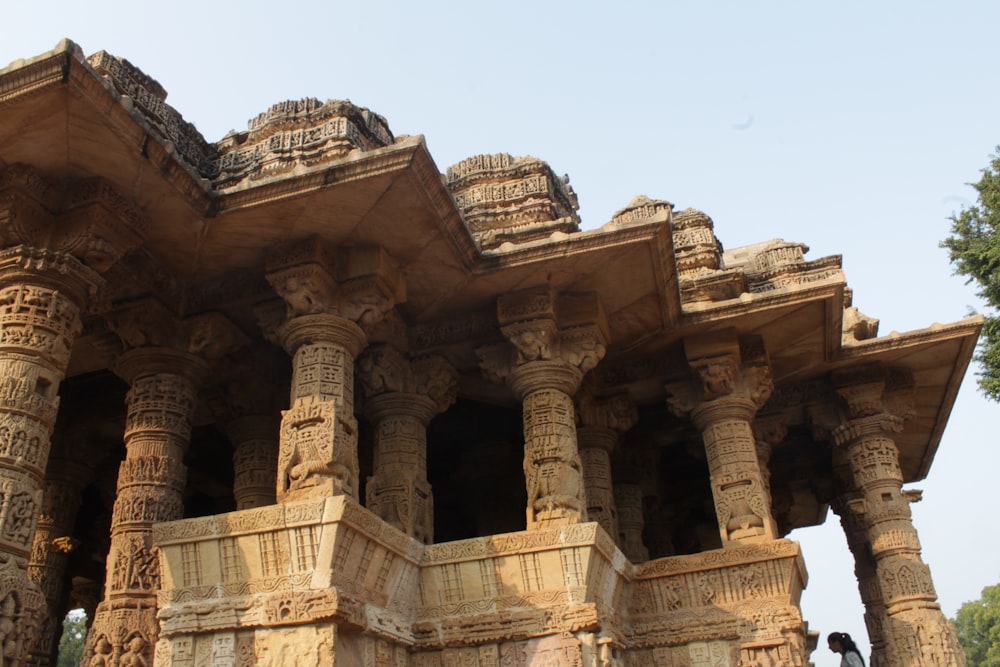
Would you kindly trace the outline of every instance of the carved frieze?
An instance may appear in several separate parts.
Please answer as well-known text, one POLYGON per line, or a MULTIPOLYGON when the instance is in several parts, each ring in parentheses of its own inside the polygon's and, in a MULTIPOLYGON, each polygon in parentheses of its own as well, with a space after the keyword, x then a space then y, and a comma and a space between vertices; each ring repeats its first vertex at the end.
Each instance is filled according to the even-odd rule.
POLYGON ((213 163, 215 148, 206 141, 193 125, 184 120, 178 112, 165 102, 166 93, 160 84, 126 60, 112 55, 104 51, 99 51, 88 58, 88 63, 112 85, 118 93, 127 96, 133 107, 147 119, 163 141, 168 141, 183 158, 189 164, 203 177, 211 178, 217 174, 217 168, 213 163))

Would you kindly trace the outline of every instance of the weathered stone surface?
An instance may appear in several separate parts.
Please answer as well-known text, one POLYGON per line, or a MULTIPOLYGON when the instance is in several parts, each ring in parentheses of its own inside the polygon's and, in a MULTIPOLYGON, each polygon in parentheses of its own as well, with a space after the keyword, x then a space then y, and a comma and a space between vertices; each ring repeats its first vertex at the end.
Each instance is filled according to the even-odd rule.
POLYGON ((856 311, 837 256, 810 259, 805 244, 778 239, 724 250, 708 213, 638 196, 602 226, 582 232, 573 188, 540 159, 502 154, 474 156, 440 174, 421 137, 393 137, 384 118, 354 103, 306 99, 275 104, 239 132, 209 143, 167 102, 164 87, 124 59, 63 42, 51 51, 0 71, 0 663, 52 665, 55 620, 77 603, 94 616, 84 661, 90 666, 310 665, 479 666, 559 664, 585 667, 807 665, 814 644, 797 604, 807 576, 791 530, 825 521, 827 506, 839 514, 853 554, 876 666, 962 664, 908 510, 920 493, 904 487, 926 476, 981 325, 979 318, 878 338, 878 320, 856 311))

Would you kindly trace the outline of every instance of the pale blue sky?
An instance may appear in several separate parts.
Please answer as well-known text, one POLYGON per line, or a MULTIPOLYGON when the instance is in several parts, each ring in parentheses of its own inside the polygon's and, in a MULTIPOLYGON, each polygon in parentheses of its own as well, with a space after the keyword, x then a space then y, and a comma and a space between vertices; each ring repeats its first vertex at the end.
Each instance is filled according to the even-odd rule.
MULTIPOLYGON (((489 152, 536 155, 572 178, 586 228, 600 225, 638 193, 707 211, 726 248, 779 237, 809 244, 811 258, 840 253, 858 308, 881 321, 882 334, 961 319, 978 301, 937 246, 949 231, 947 216, 976 195, 970 187, 1000 139, 1000 88, 997 84, 999 4, 991 2, 600 2, 175 2, 124 2, 1 2, 0 65, 49 50, 64 36, 75 40, 87 54, 103 49, 130 60, 168 89, 168 101, 213 142, 278 101, 309 96, 350 100, 385 116, 394 134, 424 134, 440 170, 470 155, 489 152)), ((965 383, 929 478, 913 487, 926 491, 913 513, 946 615, 1000 579, 1000 531, 989 522, 1000 457, 995 435, 997 409, 965 383)), ((803 605, 810 626, 824 634, 837 629, 865 639, 862 613, 843 535, 835 518, 823 527, 792 533, 802 542, 811 579, 803 605)), ((822 642, 812 658, 818 667, 839 664, 822 642)))

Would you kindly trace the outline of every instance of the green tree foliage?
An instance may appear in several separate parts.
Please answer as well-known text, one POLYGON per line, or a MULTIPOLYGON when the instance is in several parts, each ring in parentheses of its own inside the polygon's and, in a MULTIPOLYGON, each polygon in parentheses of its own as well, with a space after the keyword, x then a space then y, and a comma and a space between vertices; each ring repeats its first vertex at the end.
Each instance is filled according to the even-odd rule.
POLYGON ((63 629, 58 648, 58 659, 56 667, 79 667, 83 655, 87 618, 81 610, 75 610, 68 613, 63 622, 63 629))
MULTIPOLYGON (((988 166, 983 171, 981 181, 971 185, 978 191, 978 203, 963 209, 959 214, 951 216, 952 234, 940 244, 948 249, 951 261, 954 265, 957 273, 968 277, 969 282, 975 282, 979 287, 978 293, 994 311, 1000 307, 1000 213, 1000 146, 988 166)), ((993 400, 1000 401, 1000 318, 995 314, 987 314, 977 359, 980 364, 979 385, 986 396, 993 400)))
POLYGON ((965 603, 958 611, 953 621, 959 641, 967 655, 968 667, 1000 667, 1000 584, 983 588, 981 599, 965 603))

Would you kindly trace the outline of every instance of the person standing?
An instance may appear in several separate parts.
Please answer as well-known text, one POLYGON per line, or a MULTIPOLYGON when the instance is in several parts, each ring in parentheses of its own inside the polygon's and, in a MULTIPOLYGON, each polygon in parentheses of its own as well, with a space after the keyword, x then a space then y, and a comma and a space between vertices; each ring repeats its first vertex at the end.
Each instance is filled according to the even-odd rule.
POLYGON ((828 645, 831 651, 842 654, 840 667, 865 667, 864 661, 854 641, 849 634, 840 632, 833 632, 828 635, 828 645))

